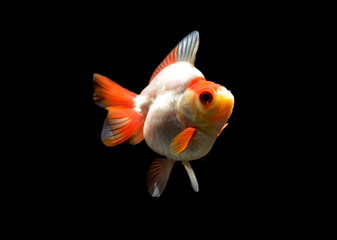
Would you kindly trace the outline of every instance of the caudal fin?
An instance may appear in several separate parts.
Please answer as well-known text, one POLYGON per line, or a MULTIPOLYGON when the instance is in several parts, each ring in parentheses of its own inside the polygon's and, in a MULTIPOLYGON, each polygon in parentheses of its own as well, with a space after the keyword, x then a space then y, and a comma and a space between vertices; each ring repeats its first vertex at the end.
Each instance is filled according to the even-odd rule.
POLYGON ((115 146, 127 140, 132 144, 136 144, 140 142, 144 139, 143 134, 143 128, 145 117, 142 113, 135 110, 134 98, 138 95, 122 87, 108 78, 98 74, 94 74, 94 86, 95 90, 94 95, 94 100, 96 104, 108 110, 108 115, 104 123, 104 124, 101 136, 103 143, 108 146, 115 146))

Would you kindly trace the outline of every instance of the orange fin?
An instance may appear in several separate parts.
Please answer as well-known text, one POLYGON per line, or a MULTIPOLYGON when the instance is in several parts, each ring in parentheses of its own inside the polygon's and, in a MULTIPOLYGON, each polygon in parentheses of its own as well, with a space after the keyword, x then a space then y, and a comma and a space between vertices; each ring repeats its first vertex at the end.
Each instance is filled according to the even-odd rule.
POLYGON ((140 142, 144 139, 143 135, 143 131, 144 118, 137 112, 133 108, 119 107, 108 107, 109 112, 104 124, 101 136, 103 143, 107 146, 114 146, 119 144, 129 139, 129 142, 134 145, 140 142))
POLYGON ((122 87, 113 81, 106 77, 99 74, 94 74, 93 78, 95 91, 94 94, 94 102, 101 107, 106 108, 114 106, 119 106, 134 107, 134 98, 138 95, 122 87))
POLYGON ((96 104, 108 110, 108 115, 104 123, 101 138, 104 144, 108 146, 114 146, 123 142, 129 139, 130 144, 136 144, 140 142, 144 139, 143 134, 143 128, 145 117, 142 113, 135 110, 135 102, 136 94, 122 87, 108 78, 98 74, 94 74, 94 88, 95 86, 94 99, 96 104))
POLYGON ((193 139, 196 133, 196 129, 191 127, 186 129, 177 135, 172 141, 171 146, 170 144, 171 149, 175 154, 179 154, 185 151, 193 139))
POLYGON ((225 123, 221 130, 220 131, 217 136, 218 137, 224 129, 228 124, 229 123, 225 123))
POLYGON ((197 49, 198 51, 199 41, 199 35, 198 31, 193 31, 182 40, 181 40, 175 48, 170 52, 156 69, 153 73, 150 79, 150 82, 165 68, 170 65, 177 62, 188 62, 194 65, 197 49))

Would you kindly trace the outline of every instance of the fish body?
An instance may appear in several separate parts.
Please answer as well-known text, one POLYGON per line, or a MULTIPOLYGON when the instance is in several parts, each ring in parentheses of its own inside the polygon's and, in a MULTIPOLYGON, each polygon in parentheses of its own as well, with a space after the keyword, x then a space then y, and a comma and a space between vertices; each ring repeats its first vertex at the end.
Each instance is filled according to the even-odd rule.
MULTIPOLYGON (((147 144, 152 150, 172 160, 193 160, 202 157, 199 152, 202 148, 199 144, 199 147, 192 144, 183 152, 179 154, 174 153, 170 147, 173 138, 189 126, 181 117, 178 113, 179 110, 177 105, 190 81, 197 77, 203 77, 202 73, 192 65, 190 63, 180 62, 171 65, 161 71, 141 93, 140 96, 144 96, 146 100, 149 96, 153 96, 153 100, 145 121, 144 128, 144 137, 147 144)), ((193 143, 200 137, 198 136, 193 143)))
POLYGON ((95 88, 94 99, 98 105, 108 110, 108 115, 103 127, 102 136, 103 143, 108 146, 114 146, 127 140, 132 144, 136 144, 144 139, 151 149, 167 159, 156 159, 151 164, 147 176, 148 191, 153 196, 159 197, 164 190, 175 161, 182 161, 190 179, 192 187, 195 191, 199 190, 196 178, 189 161, 201 158, 209 152, 218 136, 227 125, 227 121, 232 112, 234 104, 234 97, 225 87, 205 79, 204 75, 194 66, 195 57, 199 44, 199 33, 194 31, 184 38, 167 56, 157 68, 152 75, 148 86, 138 95, 123 88, 109 79, 98 74, 94 74, 94 84, 95 88))

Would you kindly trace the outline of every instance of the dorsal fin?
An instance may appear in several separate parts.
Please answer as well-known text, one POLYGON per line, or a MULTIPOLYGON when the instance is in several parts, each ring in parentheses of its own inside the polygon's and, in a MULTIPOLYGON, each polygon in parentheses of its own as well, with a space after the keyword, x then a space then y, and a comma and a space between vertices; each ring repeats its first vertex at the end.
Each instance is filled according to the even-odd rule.
POLYGON ((193 31, 182 40, 181 40, 175 48, 170 52, 156 69, 153 73, 150 79, 150 83, 155 77, 159 72, 168 66, 174 63, 179 62, 188 62, 194 65, 197 49, 198 51, 199 39, 199 32, 197 31, 193 31))

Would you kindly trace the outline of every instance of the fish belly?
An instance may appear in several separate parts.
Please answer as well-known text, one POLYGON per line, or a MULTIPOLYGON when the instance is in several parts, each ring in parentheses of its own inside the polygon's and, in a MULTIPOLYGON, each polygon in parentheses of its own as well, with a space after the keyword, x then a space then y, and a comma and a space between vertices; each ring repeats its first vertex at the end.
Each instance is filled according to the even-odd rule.
POLYGON ((181 132, 188 127, 185 123, 180 120, 176 111, 176 97, 168 93, 157 97, 157 98, 151 106, 147 115, 144 125, 144 137, 147 144, 151 149, 161 155, 165 156, 169 159, 183 161, 188 161, 200 158, 207 154, 211 148, 216 138, 209 136, 198 130, 196 135, 186 150, 182 153, 176 154, 171 151, 170 145, 173 139, 181 132))

